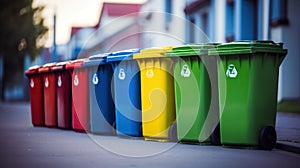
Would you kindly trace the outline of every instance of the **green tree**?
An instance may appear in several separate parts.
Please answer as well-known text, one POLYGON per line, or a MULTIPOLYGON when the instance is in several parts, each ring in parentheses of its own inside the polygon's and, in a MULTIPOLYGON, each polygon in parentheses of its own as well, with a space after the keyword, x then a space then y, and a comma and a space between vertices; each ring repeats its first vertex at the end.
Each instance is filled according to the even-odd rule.
POLYGON ((1 0, 0 3, 0 57, 2 57, 4 67, 0 67, 3 68, 2 89, 1 87, 2 92, 1 99, 4 100, 4 89, 16 83, 23 82, 24 57, 28 54, 32 60, 39 54, 45 42, 45 35, 47 34, 48 28, 43 25, 44 20, 41 14, 43 7, 32 7, 33 0, 1 0))

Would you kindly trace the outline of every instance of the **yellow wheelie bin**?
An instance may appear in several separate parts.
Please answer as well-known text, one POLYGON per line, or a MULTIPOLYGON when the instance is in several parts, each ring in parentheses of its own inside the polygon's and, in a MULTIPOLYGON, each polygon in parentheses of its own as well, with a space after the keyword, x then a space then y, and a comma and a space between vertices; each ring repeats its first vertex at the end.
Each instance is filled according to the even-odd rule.
POLYGON ((165 57, 165 53, 172 50, 172 47, 164 47, 150 48, 142 50, 138 53, 133 55, 133 58, 137 60, 140 68, 141 86, 142 119, 142 129, 143 135, 146 140, 150 140, 167 141, 171 139, 169 135, 169 129, 172 125, 175 120, 175 109, 174 90, 173 67, 173 63, 171 59, 165 57))

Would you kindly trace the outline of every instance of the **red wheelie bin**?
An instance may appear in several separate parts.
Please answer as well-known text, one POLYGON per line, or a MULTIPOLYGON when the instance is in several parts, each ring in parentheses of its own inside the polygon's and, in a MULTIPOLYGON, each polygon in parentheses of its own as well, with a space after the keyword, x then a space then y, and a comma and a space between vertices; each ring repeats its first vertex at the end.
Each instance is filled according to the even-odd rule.
POLYGON ((66 70, 66 64, 69 62, 61 62, 56 64, 56 66, 52 67, 52 70, 55 75, 57 82, 56 86, 57 102, 57 125, 59 128, 66 129, 71 129, 72 127, 71 117, 72 111, 72 106, 71 81, 71 77, 70 72, 66 70))
POLYGON ((32 124, 35 126, 43 126, 45 125, 44 118, 44 108, 43 81, 41 75, 38 74, 38 69, 41 67, 39 66, 33 66, 29 68, 25 73, 29 80, 30 90, 30 100, 31 112, 31 116, 32 124))
POLYGON ((70 62, 66 65, 66 69, 71 73, 71 79, 72 101, 72 127, 75 131, 82 132, 88 132, 89 130, 89 99, 88 74, 88 70, 87 68, 82 66, 84 60, 86 59, 81 59, 70 62))
POLYGON ((47 64, 46 64, 38 70, 41 75, 43 79, 43 84, 44 84, 43 88, 44 94, 44 103, 45 121, 45 125, 49 127, 56 127, 57 125, 57 111, 56 92, 56 85, 57 81, 54 74, 52 73, 51 68, 55 66, 57 64, 55 63, 49 63, 47 64))

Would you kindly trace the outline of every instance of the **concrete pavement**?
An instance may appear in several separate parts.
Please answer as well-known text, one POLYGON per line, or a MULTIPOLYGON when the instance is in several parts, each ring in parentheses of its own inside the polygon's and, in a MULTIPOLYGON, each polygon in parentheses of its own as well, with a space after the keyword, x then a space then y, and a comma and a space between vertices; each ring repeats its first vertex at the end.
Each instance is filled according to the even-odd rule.
POLYGON ((276 125, 277 137, 278 139, 276 147, 279 149, 285 150, 293 152, 300 154, 300 114, 296 113, 286 113, 278 112, 277 114, 276 125))
MULTIPOLYGON (((236 149, 213 146, 190 145, 171 143, 163 143, 146 141, 137 139, 133 140, 110 136, 101 136, 91 137, 86 134, 79 133, 58 129, 38 127, 33 127, 30 122, 30 108, 28 103, 11 104, 3 103, 0 106, 0 168, 11 167, 41 167, 45 168, 50 167, 143 167, 270 167, 274 168, 279 167, 299 167, 300 163, 300 155, 276 149, 269 151, 256 150, 236 149)), ((277 119, 278 125, 285 123, 285 120, 277 119)), ((281 140, 281 133, 286 127, 279 128, 282 130, 277 134, 281 140)))

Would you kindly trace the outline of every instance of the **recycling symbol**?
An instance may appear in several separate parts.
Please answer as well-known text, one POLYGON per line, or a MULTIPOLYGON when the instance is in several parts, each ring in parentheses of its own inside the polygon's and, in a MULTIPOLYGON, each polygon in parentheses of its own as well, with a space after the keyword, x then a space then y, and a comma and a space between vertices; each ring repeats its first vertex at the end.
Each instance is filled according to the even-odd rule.
POLYGON ((74 77, 74 85, 77 86, 79 85, 79 81, 77 73, 74 77))
POLYGON ((58 84, 57 82, 59 88, 60 86, 61 88, 62 84, 61 76, 58 76, 58 84))
POLYGON ((182 66, 181 75, 183 77, 189 77, 191 73, 188 67, 188 65, 184 65, 182 66))
POLYGON ((237 78, 235 77, 239 74, 238 73, 234 65, 233 64, 229 64, 226 72, 226 76, 230 78, 237 78))
POLYGON ((97 85, 99 81, 98 78, 97 74, 95 73, 93 76, 93 77, 92 81, 94 85, 97 85))
POLYGON ((152 78, 154 75, 154 73, 152 69, 148 69, 146 72, 146 77, 148 78, 152 78))
POLYGON ((120 80, 124 80, 126 76, 125 72, 123 68, 122 67, 119 71, 119 72, 118 76, 120 80))
POLYGON ((33 88, 34 88, 34 80, 32 78, 30 82, 30 87, 33 88))
POLYGON ((46 77, 45 82, 45 87, 48 88, 49 84, 48 77, 46 77))

